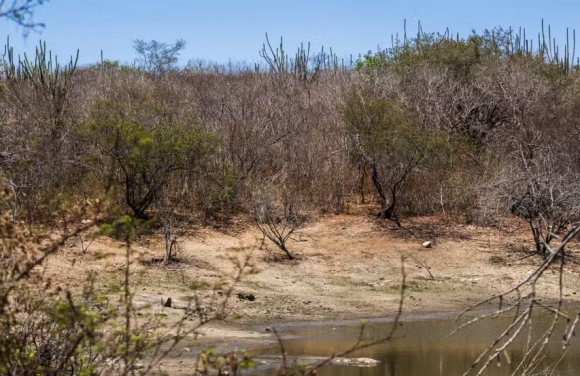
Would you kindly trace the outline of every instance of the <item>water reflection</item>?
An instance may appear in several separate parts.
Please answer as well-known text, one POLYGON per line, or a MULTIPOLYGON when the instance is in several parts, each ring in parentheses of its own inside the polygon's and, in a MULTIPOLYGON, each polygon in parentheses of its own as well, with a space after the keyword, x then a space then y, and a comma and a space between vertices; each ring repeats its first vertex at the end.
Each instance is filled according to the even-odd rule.
MULTIPOLYGON (((353 353, 352 357, 370 357, 381 361, 380 366, 369 368, 347 367, 328 367, 320 371, 319 375, 360 376, 455 375, 462 375, 474 361, 510 323, 511 319, 506 317, 485 321, 449 337, 456 325, 451 318, 413 321, 404 324, 396 339, 391 342, 353 353)), ((337 327, 305 327, 288 330, 284 333, 297 338, 285 340, 284 345, 289 355, 325 356, 343 350, 353 344, 358 335, 359 325, 337 327)), ((563 358, 561 349, 561 336, 565 324, 561 323, 555 332, 551 346, 547 354, 531 374, 536 375, 550 375, 550 371, 555 371, 552 375, 573 375, 580 374, 580 353, 577 339, 571 346, 563 358)), ((512 363, 509 363, 503 356, 500 363, 494 361, 484 374, 495 376, 512 375, 522 358, 525 340, 521 338, 513 344, 507 353, 512 363)), ((366 340, 373 340, 385 335, 390 329, 390 323, 368 324, 366 340)), ((551 322, 551 317, 543 316, 534 318, 533 338, 540 336, 551 322)), ((276 354, 280 352, 277 345, 254 350, 254 354, 276 354)), ((523 374, 519 371, 515 374, 523 374)))

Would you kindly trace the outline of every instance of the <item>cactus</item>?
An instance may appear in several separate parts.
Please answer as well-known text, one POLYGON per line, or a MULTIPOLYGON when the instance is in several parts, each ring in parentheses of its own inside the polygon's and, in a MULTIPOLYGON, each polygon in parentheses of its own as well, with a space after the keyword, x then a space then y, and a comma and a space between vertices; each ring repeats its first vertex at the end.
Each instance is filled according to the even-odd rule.
MULTIPOLYGON (((76 58, 71 57, 70 62, 63 66, 60 65, 57 57, 52 55, 51 51, 47 51, 46 42, 40 41, 39 46, 36 48, 34 60, 29 59, 26 54, 21 58, 15 59, 13 49, 10 45, 8 38, 2 61, 3 72, 8 85, 15 84, 14 88, 23 84, 29 84, 40 100, 48 105, 49 111, 50 133, 54 142, 64 125, 64 114, 71 80, 76 69, 79 55, 79 51, 77 49, 76 58)), ((54 145, 58 150, 58 145, 54 145)))
POLYGON ((259 53, 261 57, 265 60, 273 72, 278 73, 288 73, 288 69, 289 63, 288 58, 283 47, 283 40, 281 36, 280 42, 280 46, 274 50, 269 40, 268 34, 266 32, 266 43, 263 44, 263 48, 259 53), (268 50, 266 47, 267 44, 268 50))
MULTIPOLYGON (((353 65, 352 55, 350 59, 350 64, 346 64, 343 58, 340 65, 338 57, 331 48, 327 54, 323 46, 319 53, 313 56, 310 55, 311 46, 308 42, 305 47, 304 43, 301 43, 293 59, 289 57, 284 48, 283 41, 281 37, 279 47, 274 49, 271 44, 267 33, 266 36, 266 41, 259 53, 260 57, 264 59, 271 72, 281 74, 291 74, 304 84, 310 84, 314 82, 319 72, 323 70, 336 72, 350 69, 353 65)), ((256 66, 256 72, 260 68, 256 66)))
MULTIPOLYGON (((482 34, 472 36, 476 38, 481 37, 489 38, 493 49, 492 53, 507 58, 516 55, 524 55, 536 58, 557 67, 565 74, 580 70, 580 59, 575 56, 576 36, 575 30, 566 29, 566 40, 563 48, 557 44, 556 38, 552 36, 550 24, 546 28, 542 19, 541 30, 537 35, 537 46, 532 38, 528 38, 525 27, 516 29, 510 28, 506 30, 500 29, 487 30, 482 34)), ((408 51, 413 51, 420 54, 424 48, 446 42, 462 43, 467 41, 459 38, 459 34, 453 35, 448 28, 442 33, 425 33, 419 20, 415 38, 408 38, 406 21, 405 21, 401 40, 398 33, 391 34, 391 47, 383 50, 378 49, 374 56, 378 60, 387 61, 408 51)), ((363 57, 359 57, 357 67, 364 63, 363 57)), ((373 56, 370 52, 364 58, 373 56)))
POLYGON ((50 92, 58 92, 68 87, 71 78, 76 69, 79 55, 79 51, 77 49, 76 58, 71 57, 70 62, 61 68, 56 55, 54 58, 54 65, 51 50, 47 55, 46 42, 40 41, 39 45, 36 49, 34 61, 31 61, 25 53, 24 59, 18 58, 18 62, 15 61, 14 56, 13 49, 10 45, 8 40, 5 49, 3 63, 7 79, 22 81, 28 80, 36 87, 44 89, 50 92))

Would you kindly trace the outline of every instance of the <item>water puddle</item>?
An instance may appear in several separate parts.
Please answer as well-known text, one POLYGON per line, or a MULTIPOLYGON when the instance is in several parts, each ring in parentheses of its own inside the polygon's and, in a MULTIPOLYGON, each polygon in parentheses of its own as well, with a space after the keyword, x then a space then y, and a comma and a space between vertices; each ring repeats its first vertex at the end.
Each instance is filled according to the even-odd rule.
MULTIPOLYGON (((508 317, 498 318, 478 323, 452 336, 447 336, 457 327, 453 317, 410 320, 405 322, 393 341, 352 353, 349 357, 373 358, 381 362, 376 367, 328 366, 319 371, 318 375, 353 376, 379 376, 437 375, 446 376, 461 375, 470 367, 473 362, 511 322, 512 318, 508 317)), ((299 327, 281 328, 284 336, 283 344, 290 359, 299 359, 303 357, 324 357, 352 346, 359 334, 360 325, 354 324, 340 326, 312 325, 299 327)), ((531 375, 580 375, 580 347, 576 338, 563 357, 561 340, 565 322, 556 329, 548 351, 531 375)), ((500 363, 494 362, 483 374, 497 376, 511 375, 522 359, 525 339, 515 341, 507 353, 511 363, 502 357, 500 363)), ((366 327, 364 341, 371 341, 386 335, 391 330, 391 324, 387 322, 371 322, 366 327)), ((536 338, 544 332, 551 322, 551 316, 546 315, 534 317, 534 330, 531 335, 536 338)), ((271 345, 252 350, 259 360, 259 355, 272 356, 280 353, 279 345, 271 345)), ((274 375, 274 370, 260 370, 259 375, 274 375)))

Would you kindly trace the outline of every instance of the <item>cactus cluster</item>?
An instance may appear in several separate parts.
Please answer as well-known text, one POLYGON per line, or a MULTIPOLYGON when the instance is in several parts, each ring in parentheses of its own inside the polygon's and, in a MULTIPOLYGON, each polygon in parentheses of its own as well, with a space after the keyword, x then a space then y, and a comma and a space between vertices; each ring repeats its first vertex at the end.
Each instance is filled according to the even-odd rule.
POLYGON ((38 46, 36 47, 34 60, 29 59, 25 52, 22 59, 19 55, 16 61, 13 50, 8 39, 3 57, 3 68, 6 79, 11 80, 30 80, 34 85, 52 90, 58 88, 62 89, 67 86, 77 66, 79 54, 78 49, 75 58, 71 57, 70 61, 62 67, 59 63, 56 54, 53 59, 52 52, 46 50, 46 42, 40 41, 38 46))
MULTIPOLYGON (((508 57, 515 55, 533 55, 557 66, 566 73, 580 68, 580 59, 575 56, 576 35, 574 30, 566 29, 566 42, 562 49, 552 35, 551 25, 547 25, 547 31, 542 19, 541 28, 536 40, 527 37, 525 28, 520 27, 517 31, 511 27, 506 30, 497 28, 490 31, 486 30, 482 35, 472 35, 471 37, 486 37, 491 44, 495 53, 508 57)), ((353 62, 352 55, 350 60, 341 59, 333 52, 332 47, 327 53, 323 46, 320 52, 313 56, 310 55, 310 43, 301 44, 293 58, 285 51, 282 37, 278 47, 274 48, 266 33, 266 40, 259 54, 271 72, 293 74, 302 81, 307 82, 311 81, 319 70, 338 72, 350 69, 358 65, 353 62)), ((411 48, 421 48, 421 45, 428 45, 445 41, 462 42, 458 33, 454 34, 447 28, 444 33, 425 33, 419 20, 415 38, 408 38, 407 33, 407 24, 404 20, 404 31, 401 38, 398 33, 391 36, 391 47, 384 50, 378 49, 376 53, 379 57, 386 58, 396 55, 411 48)), ((256 71, 261 70, 257 64, 256 71)), ((373 56, 370 52, 367 56, 373 56)))
POLYGON ((75 58, 71 57, 70 61, 62 67, 59 63, 57 56, 53 56, 52 52, 46 48, 46 42, 40 41, 39 46, 36 47, 34 59, 30 59, 25 52, 22 59, 19 54, 16 59, 8 38, 1 64, 1 73, 7 85, 12 88, 15 93, 16 97, 21 97, 19 93, 25 87, 29 87, 37 98, 39 98, 39 103, 44 103, 46 111, 50 134, 49 142, 54 153, 58 153, 59 143, 55 142, 64 127, 65 117, 69 87, 77 65, 79 54, 78 49, 75 58))
MULTIPOLYGON (((284 49, 283 38, 280 38, 280 43, 278 47, 274 49, 269 39, 268 34, 266 34, 266 41, 259 53, 260 57, 263 58, 271 72, 278 73, 293 74, 303 82, 312 82, 315 78, 317 72, 321 70, 337 72, 350 69, 353 65, 353 61, 351 56, 350 62, 338 58, 331 48, 328 53, 322 46, 320 51, 311 57, 311 46, 309 41, 306 46, 302 43, 292 59, 284 49)), ((259 71, 259 66, 255 68, 259 71)))
MULTIPOLYGON (((527 37, 525 28, 520 27, 517 31, 510 27, 506 30, 500 28, 496 28, 491 31, 487 30, 482 34, 491 40, 493 46, 496 53, 506 57, 517 55, 523 55, 536 56, 549 63, 557 65, 560 69, 566 73, 576 70, 580 67, 580 59, 575 56, 576 35, 575 30, 566 29, 566 42, 562 51, 560 46, 552 35, 551 25, 547 25, 547 33, 543 19, 541 22, 541 30, 537 35, 537 40, 527 37)), ((448 27, 443 34, 428 34, 423 31, 420 20, 418 24, 416 39, 408 39, 407 34, 406 20, 404 26, 403 41, 400 40, 398 34, 391 36, 391 50, 395 52, 400 51, 407 47, 414 45, 419 45, 423 42, 431 42, 452 41, 461 42, 459 34, 451 34, 448 27)))

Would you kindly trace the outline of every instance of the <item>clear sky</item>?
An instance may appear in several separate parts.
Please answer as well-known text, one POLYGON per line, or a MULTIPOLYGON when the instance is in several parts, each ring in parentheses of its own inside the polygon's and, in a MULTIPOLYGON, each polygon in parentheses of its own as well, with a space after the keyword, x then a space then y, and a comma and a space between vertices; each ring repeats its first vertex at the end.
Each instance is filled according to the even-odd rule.
POLYGON ((63 60, 80 49, 80 64, 99 62, 102 49, 106 59, 130 63, 135 56, 132 46, 132 39, 156 40, 171 43, 180 38, 188 43, 179 61, 183 64, 190 59, 204 59, 223 63, 229 60, 255 62, 260 60, 258 53, 264 41, 266 31, 276 43, 282 35, 287 51, 294 51, 301 41, 310 42, 317 49, 322 45, 330 47, 341 56, 357 55, 377 48, 390 46, 391 34, 403 32, 403 23, 406 18, 408 34, 416 34, 416 24, 420 19, 425 31, 443 31, 448 27, 454 33, 459 32, 461 36, 467 36, 473 28, 479 31, 496 26, 525 27, 528 35, 537 35, 543 18, 546 24, 552 25, 552 33, 564 44, 566 26, 579 31, 578 47, 580 52, 580 0, 378 0, 164 0, 51 0, 36 11, 35 20, 46 23, 46 28, 39 33, 32 33, 25 39, 18 27, 5 21, 0 21, 0 40, 5 40, 9 34, 16 53, 33 51, 40 38, 47 41, 47 46, 63 60))

